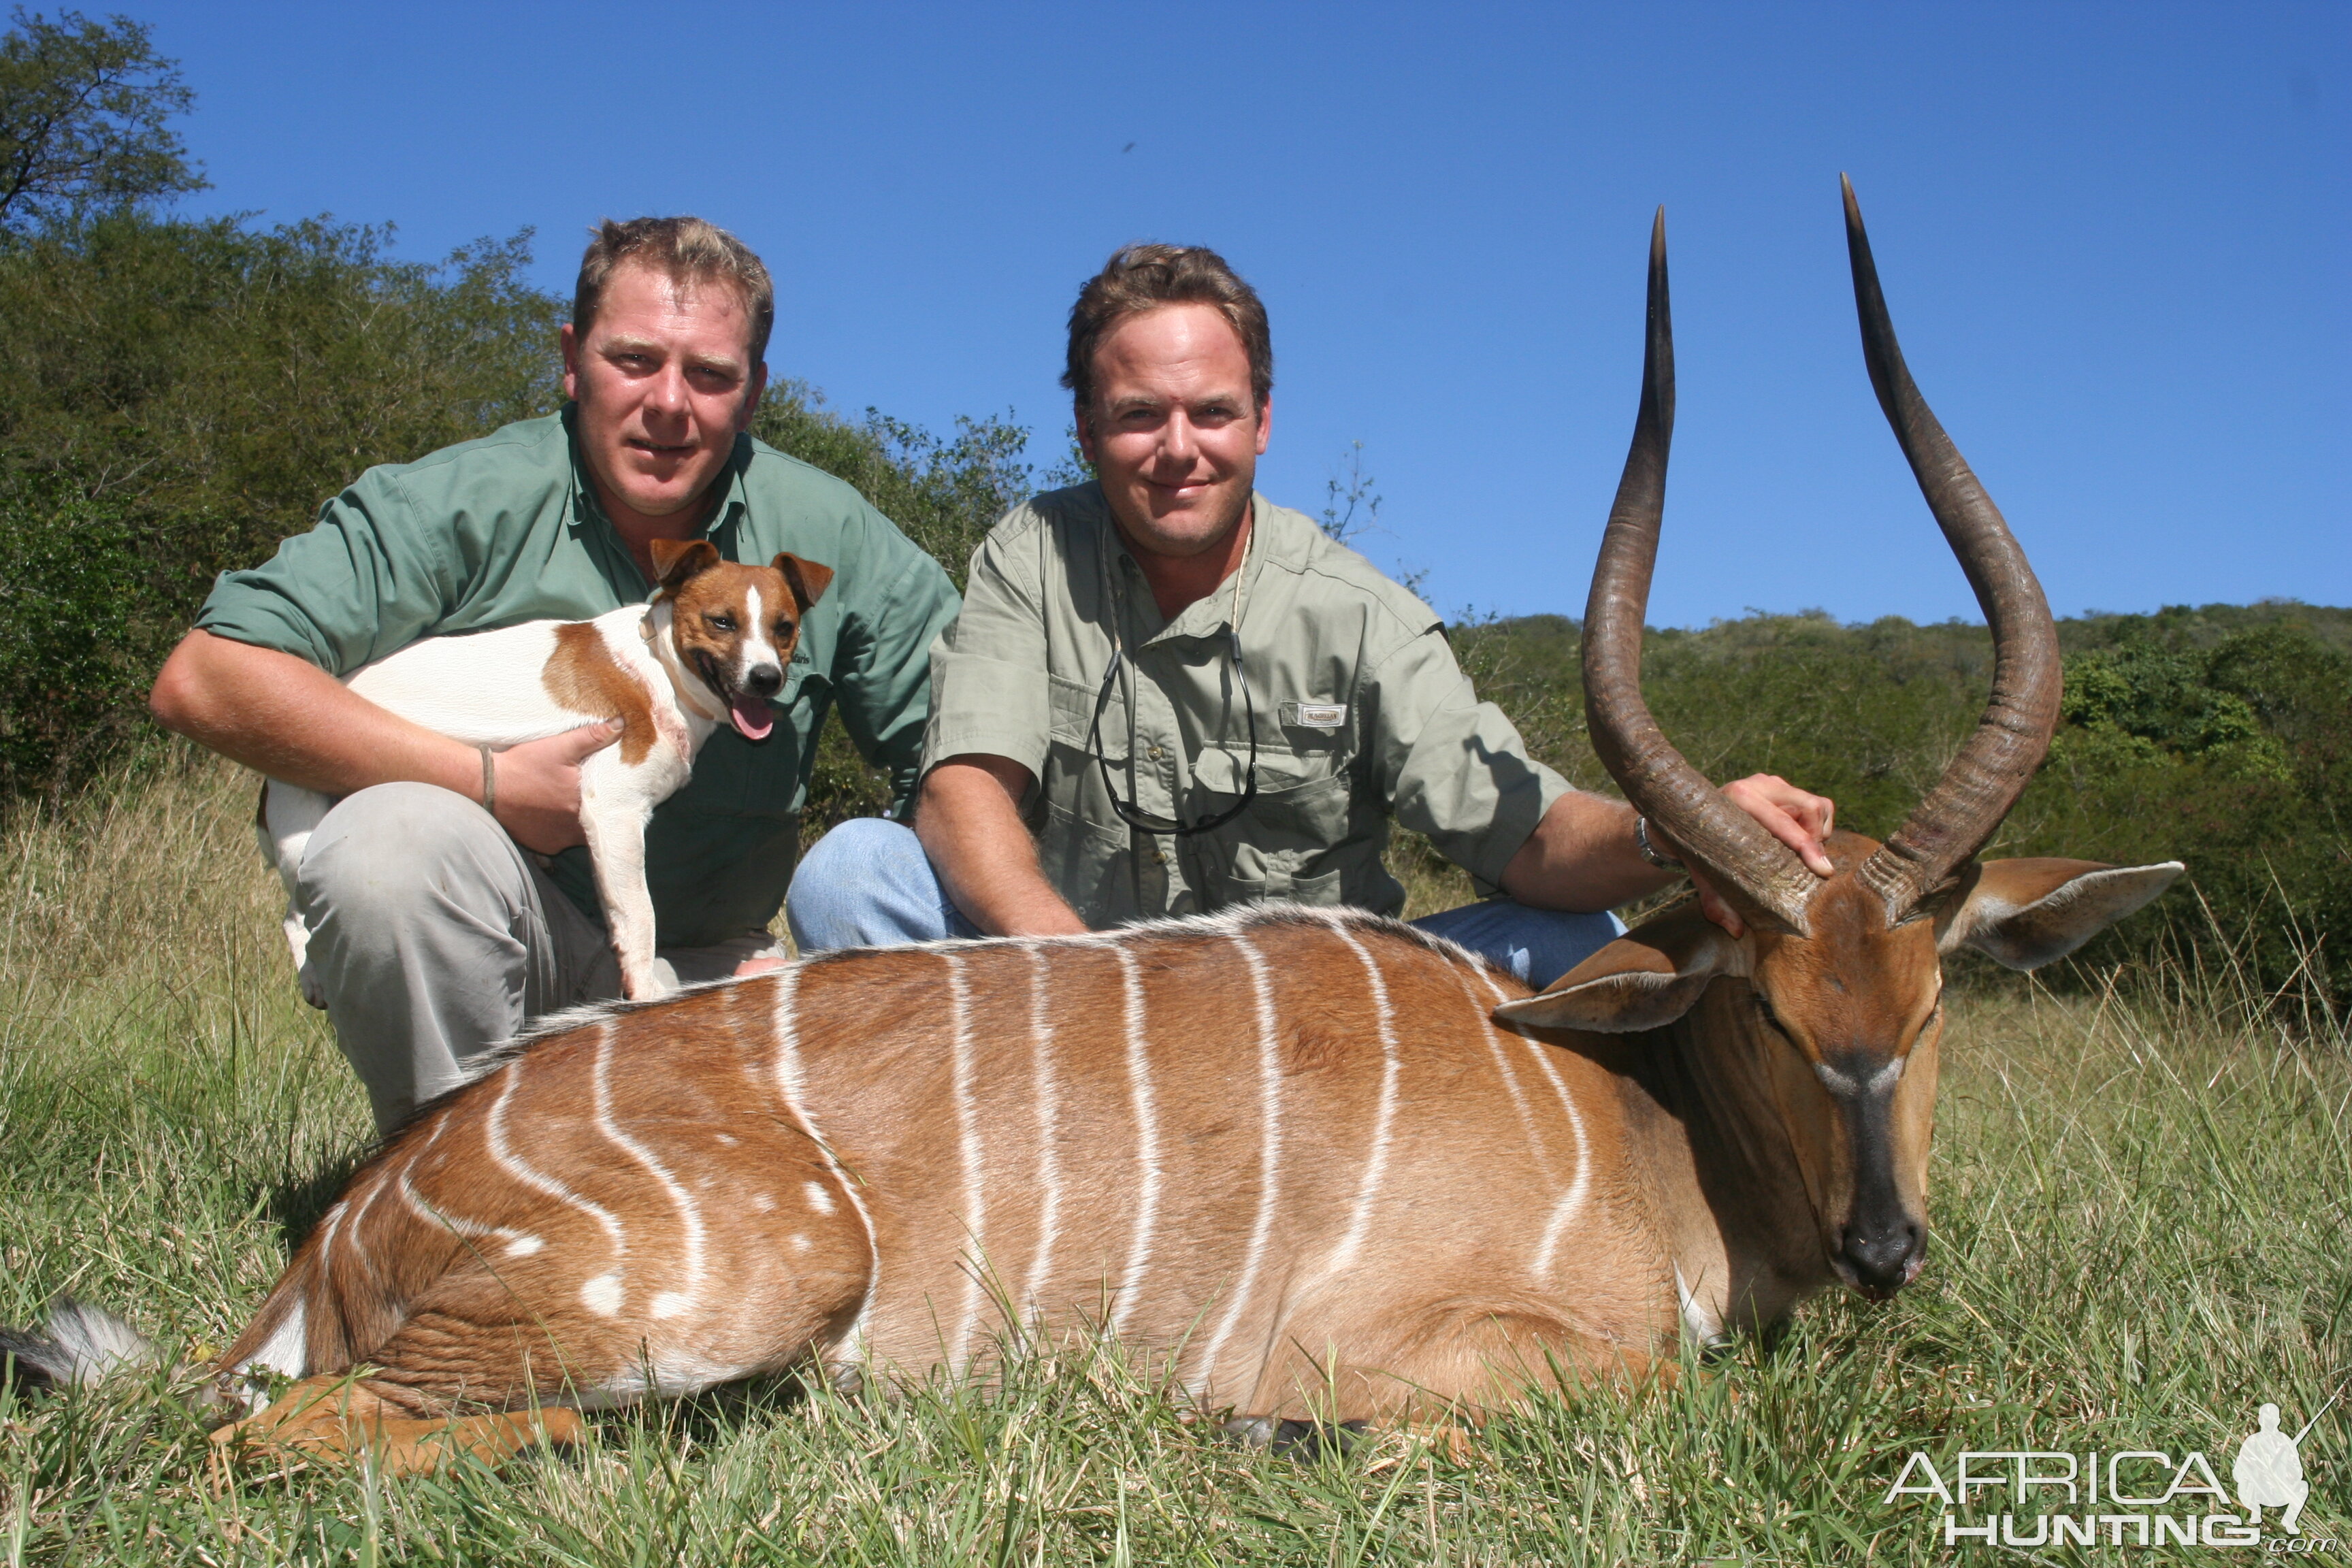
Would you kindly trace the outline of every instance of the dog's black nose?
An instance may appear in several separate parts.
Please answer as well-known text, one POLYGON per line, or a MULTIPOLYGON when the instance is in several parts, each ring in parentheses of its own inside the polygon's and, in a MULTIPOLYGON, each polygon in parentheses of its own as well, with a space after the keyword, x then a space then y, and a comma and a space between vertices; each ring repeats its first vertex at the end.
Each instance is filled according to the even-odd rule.
POLYGON ((744 689, 751 693, 762 698, 772 697, 781 688, 783 678, 782 668, 775 664, 762 664, 750 668, 744 679, 744 689))

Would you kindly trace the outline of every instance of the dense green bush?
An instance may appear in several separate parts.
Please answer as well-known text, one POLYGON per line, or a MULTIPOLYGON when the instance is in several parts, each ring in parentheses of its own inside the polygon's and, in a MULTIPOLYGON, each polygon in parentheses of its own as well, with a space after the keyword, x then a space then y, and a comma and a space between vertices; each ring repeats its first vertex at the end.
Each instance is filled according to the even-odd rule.
POLYGON ((466 247, 437 267, 393 259, 386 232, 320 220, 262 230, 229 218, 190 224, 123 210, 61 220, 0 242, 0 797, 56 794, 148 734, 135 699, 221 569, 266 558, 282 538, 306 528, 320 500, 370 463, 402 460, 555 405, 554 301, 523 283, 527 236, 466 247))
POLYGON ((140 722, 138 701, 152 674, 137 637, 146 569, 124 521, 107 506, 59 487, 29 485, 0 496, 0 779, 59 779, 120 752, 140 722))

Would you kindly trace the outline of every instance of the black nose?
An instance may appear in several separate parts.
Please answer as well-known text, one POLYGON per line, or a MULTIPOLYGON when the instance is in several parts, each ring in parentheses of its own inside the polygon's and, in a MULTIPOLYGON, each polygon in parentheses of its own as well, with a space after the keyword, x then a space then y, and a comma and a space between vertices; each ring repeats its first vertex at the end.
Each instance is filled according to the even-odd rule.
POLYGON ((745 676, 744 686, 749 692, 763 698, 772 697, 779 690, 782 682, 782 671, 778 665, 763 664, 752 668, 745 676))
POLYGON ((1915 1222, 1895 1221, 1851 1225, 1843 1231, 1840 1255, 1857 1284, 1868 1292, 1890 1294, 1902 1289, 1915 1275, 1925 1250, 1924 1229, 1915 1222))

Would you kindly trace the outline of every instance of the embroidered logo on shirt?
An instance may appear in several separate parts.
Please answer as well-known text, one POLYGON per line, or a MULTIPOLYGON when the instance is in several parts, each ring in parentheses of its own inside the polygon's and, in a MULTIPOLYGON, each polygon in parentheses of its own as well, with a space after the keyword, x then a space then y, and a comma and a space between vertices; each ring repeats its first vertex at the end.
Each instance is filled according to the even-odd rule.
POLYGON ((1284 725, 1317 729, 1338 729, 1347 722, 1348 706, 1343 703, 1286 703, 1282 705, 1281 721, 1284 725))

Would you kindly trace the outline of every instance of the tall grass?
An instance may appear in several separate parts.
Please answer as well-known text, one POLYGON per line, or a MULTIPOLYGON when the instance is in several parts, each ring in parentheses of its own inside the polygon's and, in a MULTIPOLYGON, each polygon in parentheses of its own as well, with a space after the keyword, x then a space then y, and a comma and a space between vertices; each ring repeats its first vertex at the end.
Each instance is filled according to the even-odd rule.
MULTIPOLYGON (((1923 1449, 1945 1468, 1961 1449, 2201 1449, 2221 1475, 2265 1398, 2298 1426, 2352 1375, 2352 1043, 2335 1019, 2284 1017, 2230 973, 2170 969, 2065 995, 1969 970, 1948 1042, 1927 1272, 1896 1304, 1817 1300, 1772 1347, 1743 1342, 1680 1393, 1544 1401, 1488 1426, 1466 1455, 1379 1434, 1345 1457, 1276 1458, 1222 1444, 1163 1385, 1107 1345, 1022 1365, 987 1394, 936 1385, 900 1398, 850 1398, 787 1383, 676 1406, 599 1417, 592 1448, 573 1458, 405 1481, 305 1467, 205 1485, 203 1432, 150 1381, 0 1409, 0 1554, 26 1563, 1306 1563, 1944 1562, 1939 1509, 1883 1500, 1906 1455, 1923 1449)), ((178 1351, 225 1344, 361 1147, 368 1116, 322 1023, 296 999, 276 930, 274 884, 251 847, 247 785, 226 768, 191 763, 100 806, 15 826, 0 847, 0 1318, 22 1322, 63 1288, 113 1304, 178 1351)), ((2345 1539, 2347 1414, 2340 1404, 2304 1440, 2307 1536, 2345 1539)))

